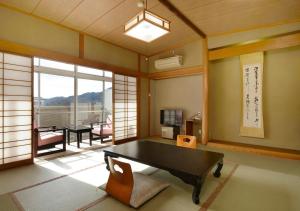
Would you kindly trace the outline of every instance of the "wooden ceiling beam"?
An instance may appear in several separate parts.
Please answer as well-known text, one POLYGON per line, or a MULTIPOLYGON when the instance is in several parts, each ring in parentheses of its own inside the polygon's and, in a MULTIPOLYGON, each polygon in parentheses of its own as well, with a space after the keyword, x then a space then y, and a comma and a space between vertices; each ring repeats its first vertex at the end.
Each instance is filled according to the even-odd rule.
POLYGON ((256 52, 261 51, 267 51, 277 49, 285 48, 289 47, 298 46, 300 45, 300 31, 296 31, 293 33, 289 33, 285 35, 273 37, 256 41, 257 42, 242 44, 244 43, 234 45, 232 46, 223 47, 209 50, 209 59, 210 61, 230 57, 238 56, 244 54, 256 52))
POLYGON ((180 19, 194 31, 203 38, 206 38, 206 34, 200 29, 190 20, 176 7, 168 0, 159 0, 159 2, 160 2, 166 7, 180 19))

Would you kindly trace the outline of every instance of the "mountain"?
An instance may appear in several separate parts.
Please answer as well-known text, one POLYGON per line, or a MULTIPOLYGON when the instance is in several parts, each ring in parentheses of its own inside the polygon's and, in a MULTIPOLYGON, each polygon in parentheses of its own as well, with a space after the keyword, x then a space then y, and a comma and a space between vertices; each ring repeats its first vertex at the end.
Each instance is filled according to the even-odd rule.
MULTIPOLYGON (((48 106, 67 106, 71 105, 72 102, 73 104, 73 96, 69 96, 67 97, 55 97, 47 99, 43 99, 43 105, 48 106)), ((101 101, 99 102, 103 102, 103 92, 89 92, 79 95, 78 96, 78 102, 81 103, 88 103, 93 102, 95 103, 101 101)))

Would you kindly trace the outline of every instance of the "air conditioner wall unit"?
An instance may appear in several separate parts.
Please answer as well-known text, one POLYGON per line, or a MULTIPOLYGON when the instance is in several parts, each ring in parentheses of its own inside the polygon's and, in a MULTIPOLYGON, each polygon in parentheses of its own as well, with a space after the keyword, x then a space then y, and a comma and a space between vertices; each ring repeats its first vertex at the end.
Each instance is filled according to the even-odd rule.
POLYGON ((179 55, 175 55, 177 56, 174 56, 157 60, 154 62, 155 68, 159 70, 166 69, 181 67, 183 64, 183 57, 179 55))

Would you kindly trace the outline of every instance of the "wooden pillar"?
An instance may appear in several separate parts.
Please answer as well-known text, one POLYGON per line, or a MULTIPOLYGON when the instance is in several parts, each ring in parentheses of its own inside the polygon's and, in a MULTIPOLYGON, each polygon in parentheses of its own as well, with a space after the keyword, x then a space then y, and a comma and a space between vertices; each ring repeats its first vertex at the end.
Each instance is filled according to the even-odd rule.
POLYGON ((203 100, 202 119, 202 144, 204 144, 206 145, 208 141, 208 49, 207 38, 203 39, 203 100))
POLYGON ((84 58, 84 35, 85 34, 81 33, 79 35, 79 58, 84 58))
POLYGON ((141 94, 141 65, 140 60, 141 62, 141 56, 142 55, 138 54, 138 65, 137 69, 138 73, 137 80, 137 138, 140 138, 141 123, 140 119, 141 121, 141 102, 140 104, 141 94))

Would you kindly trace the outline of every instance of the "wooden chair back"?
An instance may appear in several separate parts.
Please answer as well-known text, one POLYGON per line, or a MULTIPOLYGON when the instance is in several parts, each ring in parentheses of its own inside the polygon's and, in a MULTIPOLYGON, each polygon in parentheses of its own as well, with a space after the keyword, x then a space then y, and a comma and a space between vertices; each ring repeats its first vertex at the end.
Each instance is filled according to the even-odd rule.
POLYGON ((113 159, 110 157, 108 157, 109 166, 110 172, 109 178, 106 187, 106 192, 113 197, 122 202, 126 204, 130 205, 130 200, 133 188, 134 181, 133 180, 133 176, 130 164, 126 163, 113 159), (118 166, 121 169, 117 169, 118 166))
POLYGON ((178 135, 177 138, 177 146, 191 148, 196 149, 197 145, 196 138, 195 136, 183 135, 178 135))

